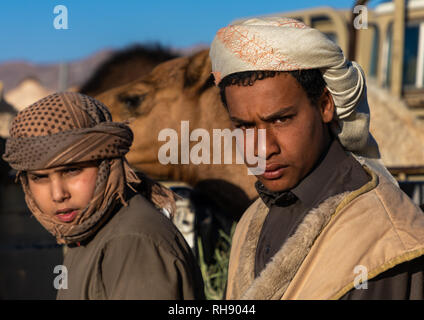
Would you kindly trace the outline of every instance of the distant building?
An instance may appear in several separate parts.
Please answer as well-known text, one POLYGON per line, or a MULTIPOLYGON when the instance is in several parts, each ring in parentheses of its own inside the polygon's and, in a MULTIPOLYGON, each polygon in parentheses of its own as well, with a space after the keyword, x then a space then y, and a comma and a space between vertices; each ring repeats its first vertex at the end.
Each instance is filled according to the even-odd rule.
MULTIPOLYGON (((9 130, 13 120, 17 113, 17 110, 10 104, 4 99, 4 95, 3 84, 0 80, 0 139, 3 138, 8 138, 9 136, 9 130)), ((3 150, 1 145, 0 147, 0 152, 3 150)), ((1 168, 1 163, 0 166, 1 168)))
POLYGON ((8 91, 5 95, 5 99, 16 108, 17 112, 25 108, 36 101, 45 97, 54 92, 51 90, 46 88, 41 84, 39 80, 33 77, 28 77, 22 81, 14 88, 8 91))

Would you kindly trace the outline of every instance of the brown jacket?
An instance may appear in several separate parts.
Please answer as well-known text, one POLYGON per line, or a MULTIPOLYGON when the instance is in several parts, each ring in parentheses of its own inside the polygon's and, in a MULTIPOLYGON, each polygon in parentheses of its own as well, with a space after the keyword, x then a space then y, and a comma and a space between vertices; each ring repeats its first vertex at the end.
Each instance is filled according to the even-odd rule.
POLYGON ((100 230, 93 239, 84 245, 68 248, 63 263, 68 269, 68 289, 59 289, 57 299, 204 299, 203 284, 199 269, 191 251, 183 237, 169 219, 155 209, 153 205, 140 195, 136 194, 130 199, 128 207, 121 207, 107 223, 100 230))
POLYGON ((371 176, 371 181, 357 190, 337 195, 328 199, 307 214, 295 232, 285 243, 257 278, 254 278, 254 258, 260 231, 269 210, 260 198, 246 211, 238 225, 233 239, 230 260, 227 290, 227 299, 338 299, 355 286, 358 276, 355 267, 360 266, 368 271, 368 280, 403 262, 411 260, 424 254, 424 214, 400 189, 384 178, 364 167, 371 176))

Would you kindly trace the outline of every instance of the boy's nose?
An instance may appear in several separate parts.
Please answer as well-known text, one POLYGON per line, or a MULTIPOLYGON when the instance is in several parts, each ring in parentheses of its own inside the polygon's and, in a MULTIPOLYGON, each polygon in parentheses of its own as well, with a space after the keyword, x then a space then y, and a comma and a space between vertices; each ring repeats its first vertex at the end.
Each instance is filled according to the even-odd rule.
POLYGON ((71 197, 68 191, 65 183, 59 178, 54 178, 53 180, 52 178, 51 188, 52 200, 55 202, 62 202, 71 197))

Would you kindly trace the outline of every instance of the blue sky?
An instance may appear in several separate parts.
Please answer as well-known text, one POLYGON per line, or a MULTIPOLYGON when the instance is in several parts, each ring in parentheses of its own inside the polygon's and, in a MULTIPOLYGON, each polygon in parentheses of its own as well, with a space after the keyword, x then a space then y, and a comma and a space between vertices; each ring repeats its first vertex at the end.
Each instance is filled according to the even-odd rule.
MULTIPOLYGON (((296 0, 292 1, 241 0, 213 1, 153 0, 148 1, 124 0, 11 0, 0 2, 0 63, 12 60, 25 60, 38 63, 66 62, 79 59, 106 48, 121 48, 134 43, 158 42, 165 46, 180 48, 201 44, 210 44, 216 31, 236 18, 284 12, 313 7, 328 6, 336 8, 350 8, 354 0, 296 0), (58 30, 53 27, 53 22, 56 16, 53 12, 55 5, 65 5, 68 11, 68 30, 58 30)), ((371 4, 379 1, 373 0, 371 4)))

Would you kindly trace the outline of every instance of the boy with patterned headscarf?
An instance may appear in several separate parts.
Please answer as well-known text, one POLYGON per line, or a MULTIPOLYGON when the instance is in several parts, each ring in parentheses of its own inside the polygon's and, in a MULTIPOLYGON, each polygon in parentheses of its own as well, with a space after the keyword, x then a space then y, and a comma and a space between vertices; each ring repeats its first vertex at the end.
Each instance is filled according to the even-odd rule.
POLYGON ((424 214, 399 188, 395 180, 381 163, 378 145, 369 132, 369 111, 364 73, 357 63, 348 61, 339 47, 320 32, 294 19, 278 17, 249 19, 218 30, 210 50, 213 74, 224 104, 235 127, 243 129, 266 129, 266 143, 253 146, 255 154, 266 154, 266 171, 257 177, 256 187, 260 197, 244 214, 238 225, 233 239, 228 274, 227 299, 424 299, 424 214))
POLYGON ((3 158, 16 170, 24 191, 27 204, 32 213, 43 226, 56 237, 58 243, 68 245, 63 264, 68 270, 67 288, 59 289, 57 299, 192 299, 203 298, 202 282, 198 268, 191 251, 182 236, 164 213, 172 214, 176 206, 171 192, 158 184, 153 184, 150 200, 135 191, 133 185, 141 182, 126 162, 125 156, 133 141, 132 131, 126 124, 113 122, 109 111, 101 102, 79 93, 63 92, 49 95, 18 113, 13 122, 3 158))

